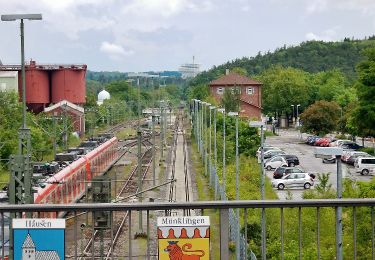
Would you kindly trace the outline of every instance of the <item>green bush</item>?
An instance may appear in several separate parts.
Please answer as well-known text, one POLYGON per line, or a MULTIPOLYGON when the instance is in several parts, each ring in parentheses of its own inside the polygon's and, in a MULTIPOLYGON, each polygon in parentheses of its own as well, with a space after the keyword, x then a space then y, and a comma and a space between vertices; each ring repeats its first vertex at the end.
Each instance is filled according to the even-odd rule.
POLYGON ((362 151, 367 153, 371 155, 375 155, 375 149, 371 147, 367 147, 359 149, 359 151, 362 151))

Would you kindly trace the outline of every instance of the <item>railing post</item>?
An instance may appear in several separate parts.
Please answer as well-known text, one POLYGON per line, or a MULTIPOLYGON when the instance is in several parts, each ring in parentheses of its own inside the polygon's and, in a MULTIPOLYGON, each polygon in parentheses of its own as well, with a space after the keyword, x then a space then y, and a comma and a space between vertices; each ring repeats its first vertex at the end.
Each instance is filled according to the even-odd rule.
MULTIPOLYGON (((343 258, 343 249, 342 228, 342 207, 338 206, 337 208, 336 206, 336 259, 338 260, 342 260, 343 258)), ((342 170, 341 159, 341 155, 337 155, 336 157, 337 165, 337 197, 338 199, 342 199, 342 170)))
POLYGON ((229 209, 220 209, 220 258, 221 260, 225 260, 229 259, 229 209))

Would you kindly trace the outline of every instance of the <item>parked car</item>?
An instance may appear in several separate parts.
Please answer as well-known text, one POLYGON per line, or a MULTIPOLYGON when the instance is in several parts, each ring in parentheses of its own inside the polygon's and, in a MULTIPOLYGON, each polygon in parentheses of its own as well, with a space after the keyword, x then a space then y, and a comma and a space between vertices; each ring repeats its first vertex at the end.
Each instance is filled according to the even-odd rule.
POLYGON ((283 157, 287 160, 288 164, 289 167, 293 167, 297 165, 299 165, 299 160, 297 156, 296 155, 280 154, 279 156, 283 157))
POLYGON ((268 170, 275 169, 279 167, 286 167, 288 166, 288 162, 284 157, 280 156, 275 156, 271 158, 264 163, 264 167, 268 170))
POLYGON ((311 140, 319 136, 308 136, 305 141, 306 144, 309 144, 311 140))
POLYGON ((336 141, 336 139, 329 138, 325 138, 320 144, 321 147, 329 147, 332 142, 336 141))
POLYGON ((371 155, 367 153, 363 152, 359 153, 357 153, 352 155, 347 159, 346 163, 350 165, 353 165, 354 167, 355 161, 358 159, 356 158, 363 157, 371 157, 371 155))
POLYGON ((315 145, 313 144, 319 139, 321 138, 317 136, 313 136, 312 139, 311 137, 307 144, 311 145, 315 145))
MULTIPOLYGON (((263 150, 264 153, 270 150, 280 150, 280 148, 272 146, 265 146, 264 145, 263 150)), ((261 152, 261 147, 259 147, 256 153, 256 155, 259 159, 261 152)))
POLYGON ((343 153, 341 157, 341 161, 343 162, 347 162, 348 160, 351 156, 359 154, 357 155, 360 155, 356 157, 360 157, 359 156, 365 157, 369 155, 365 152, 349 150, 345 150, 344 152, 343 150, 343 153))
POLYGON ((359 173, 362 175, 367 175, 371 172, 375 170, 375 157, 358 157, 356 160, 354 165, 357 173, 359 173))
POLYGON ((277 189, 282 190, 285 188, 302 187, 305 189, 309 189, 310 187, 314 185, 314 178, 307 173, 292 173, 285 176, 280 179, 274 179, 272 182, 272 186, 277 189))
POLYGON ((274 171, 273 176, 274 179, 279 179, 286 175, 293 173, 304 173, 305 171, 299 168, 295 167, 279 167, 274 171))
POLYGON ((362 148, 364 147, 353 142, 349 142, 351 143, 344 143, 340 145, 341 148, 345 150, 357 150, 362 148))
POLYGON ((352 142, 353 141, 347 140, 339 139, 331 143, 330 144, 331 147, 337 147, 344 143, 352 142))
POLYGON ((267 159, 277 155, 286 154, 284 151, 280 150, 270 150, 264 153, 264 159, 267 159))

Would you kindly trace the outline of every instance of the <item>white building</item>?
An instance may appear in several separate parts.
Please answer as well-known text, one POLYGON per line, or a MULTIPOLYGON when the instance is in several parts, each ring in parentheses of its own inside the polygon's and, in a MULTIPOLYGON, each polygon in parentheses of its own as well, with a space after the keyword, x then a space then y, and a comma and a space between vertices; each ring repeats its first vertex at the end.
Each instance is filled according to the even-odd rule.
POLYGON ((185 79, 187 78, 191 78, 196 76, 200 71, 200 64, 192 63, 190 64, 183 64, 179 67, 179 71, 182 75, 181 77, 185 79))
POLYGON ((99 106, 103 104, 104 100, 109 99, 110 99, 110 93, 103 89, 101 92, 99 92, 97 99, 97 103, 99 106))
POLYGON ((18 93, 18 71, 0 71, 0 90, 1 92, 8 91, 13 91, 17 93, 18 93))

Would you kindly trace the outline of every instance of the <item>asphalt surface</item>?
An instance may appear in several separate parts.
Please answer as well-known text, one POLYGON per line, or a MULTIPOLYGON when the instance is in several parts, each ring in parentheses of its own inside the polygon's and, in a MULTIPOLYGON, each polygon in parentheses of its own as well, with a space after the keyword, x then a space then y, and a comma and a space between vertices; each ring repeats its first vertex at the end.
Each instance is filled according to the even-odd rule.
MULTIPOLYGON (((337 186, 337 171, 336 164, 324 164, 320 158, 315 158, 314 153, 314 146, 305 145, 304 140, 307 136, 306 134, 301 134, 295 130, 279 130, 279 136, 267 137, 265 141, 266 145, 270 145, 278 147, 285 151, 286 153, 295 155, 299 158, 300 164, 298 167, 303 169, 309 173, 314 173, 316 176, 322 173, 330 173, 330 182, 335 190, 337 186)), ((354 167, 348 165, 342 162, 342 172, 343 178, 349 178, 356 181, 370 181, 373 175, 363 176, 358 173, 355 173, 354 167)), ((292 200, 302 199, 304 189, 294 188, 290 188, 292 189, 280 191, 275 189, 280 199, 294 199, 292 200)), ((274 170, 270 171, 265 170, 267 177, 272 180, 274 170)), ((318 177, 315 177, 315 184, 316 186, 318 177)))

